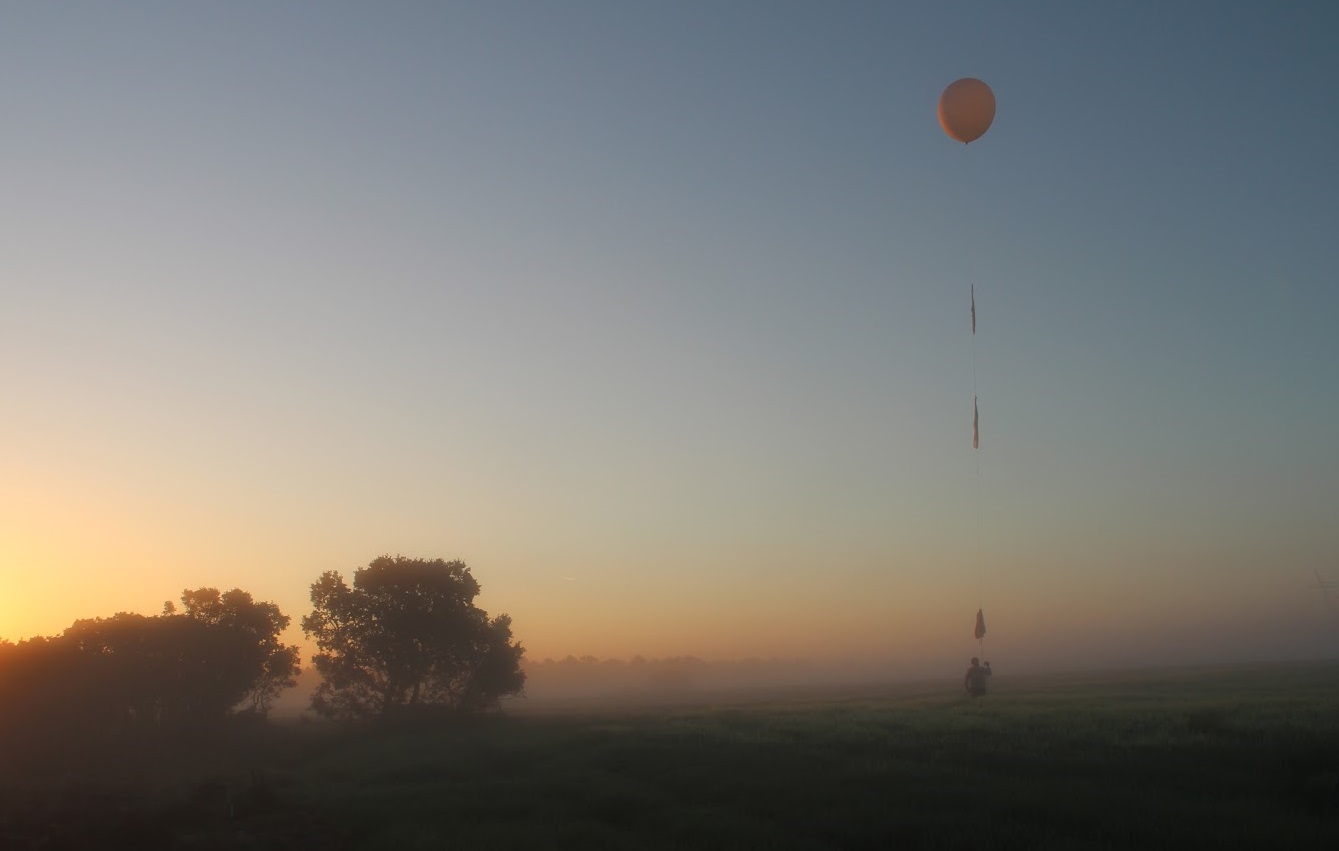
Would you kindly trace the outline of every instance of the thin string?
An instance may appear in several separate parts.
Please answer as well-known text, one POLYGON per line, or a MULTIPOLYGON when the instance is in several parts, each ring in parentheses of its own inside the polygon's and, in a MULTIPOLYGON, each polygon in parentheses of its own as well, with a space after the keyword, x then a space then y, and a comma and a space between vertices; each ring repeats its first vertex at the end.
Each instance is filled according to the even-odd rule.
MULTIPOLYGON (((977 367, 975 280, 977 273, 976 252, 969 247, 967 254, 971 311, 971 360, 973 403, 973 423, 974 443, 973 450, 975 473, 975 528, 978 583, 978 610, 984 612, 985 576, 982 525, 982 482, 979 443, 979 401, 977 367)), ((967 181, 967 194, 970 201, 974 201, 976 184, 973 168, 975 156, 968 154, 965 159, 964 175, 967 181)), ((974 220, 976 214, 975 203, 968 203, 966 214, 974 220)), ((981 658, 985 655, 984 634, 978 639, 981 658)), ((965 154, 970 146, 964 145, 965 154)), ((969 239, 969 246, 975 243, 969 239)))
MULTIPOLYGON (((982 540, 982 482, 979 445, 973 448, 976 484, 975 505, 976 554, 978 578, 978 609, 983 612, 985 592, 985 577, 982 540)), ((976 357, 974 284, 972 288, 973 327, 972 332, 972 383, 974 403, 974 432, 979 432, 977 419, 978 414, 976 357)), ((980 655, 984 659, 984 632, 979 639, 980 655)))
MULTIPOLYGON (((985 580, 982 541, 982 525, 981 468, 979 447, 974 446, 973 454, 975 463, 976 491, 975 497, 976 557, 979 583, 978 596, 979 608, 983 608, 985 592, 985 580)), ((972 290, 973 316, 972 351, 972 384, 974 403, 974 432, 979 437, 978 419, 979 415, 976 358, 974 291, 974 284, 972 290)))

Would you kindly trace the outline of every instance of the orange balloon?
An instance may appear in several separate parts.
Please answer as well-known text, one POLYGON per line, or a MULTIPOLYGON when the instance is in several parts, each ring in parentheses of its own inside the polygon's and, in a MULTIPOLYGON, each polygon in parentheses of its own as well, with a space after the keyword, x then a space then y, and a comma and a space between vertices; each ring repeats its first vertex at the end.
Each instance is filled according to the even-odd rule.
POLYGON ((938 106, 938 115, 941 126, 946 134, 957 141, 968 143, 979 138, 989 129, 995 116, 996 106, 994 94, 988 85, 976 78, 962 78, 949 85, 941 95, 938 106))

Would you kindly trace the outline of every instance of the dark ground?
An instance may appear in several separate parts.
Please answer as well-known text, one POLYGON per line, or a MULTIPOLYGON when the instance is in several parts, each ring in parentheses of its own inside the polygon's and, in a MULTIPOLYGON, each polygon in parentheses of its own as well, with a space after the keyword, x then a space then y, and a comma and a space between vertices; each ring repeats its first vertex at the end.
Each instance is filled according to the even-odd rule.
POLYGON ((294 848, 337 849, 493 848, 1339 848, 1339 662, 999 680, 989 698, 972 702, 953 683, 718 693, 669 706, 627 705, 616 712, 594 704, 444 725, 343 732, 320 724, 274 724, 200 736, 88 746, 27 742, 9 750, 0 792, 0 848, 294 848))

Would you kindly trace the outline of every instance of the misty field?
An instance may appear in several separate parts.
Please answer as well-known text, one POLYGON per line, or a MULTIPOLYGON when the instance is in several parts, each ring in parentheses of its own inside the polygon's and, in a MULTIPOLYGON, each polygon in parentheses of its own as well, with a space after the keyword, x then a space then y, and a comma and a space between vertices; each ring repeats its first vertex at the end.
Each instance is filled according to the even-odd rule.
POLYGON ((162 847, 205 848, 954 848, 1339 847, 1339 663, 1013 679, 999 675, 991 696, 972 702, 952 683, 702 694, 668 705, 631 701, 619 708, 593 702, 552 711, 520 704, 511 715, 453 725, 354 732, 312 724, 276 724, 205 741, 154 742, 120 753, 51 756, 38 769, 6 772, 0 809, 0 848, 162 847))

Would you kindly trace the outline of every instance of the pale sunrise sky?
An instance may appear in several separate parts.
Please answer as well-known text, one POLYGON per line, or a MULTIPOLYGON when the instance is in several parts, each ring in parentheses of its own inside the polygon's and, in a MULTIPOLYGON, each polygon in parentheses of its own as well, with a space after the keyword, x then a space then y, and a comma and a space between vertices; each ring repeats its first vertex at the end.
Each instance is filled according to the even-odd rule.
POLYGON ((1339 616, 1308 583, 1339 578, 1339 294, 1338 5, 1324 2, 490 2, 3 3, 0 22, 0 638, 58 633, 77 618, 156 610, 188 586, 242 587, 299 620, 322 570, 351 573, 382 553, 467 561, 490 613, 509 612, 529 656, 798 656, 886 660, 890 673, 951 672, 976 651, 971 618, 984 605, 988 654, 1000 669, 1339 655, 1339 616), (935 118, 940 91, 965 75, 986 80, 999 102, 994 127, 970 147, 948 140, 935 118), (982 449, 971 450, 972 355, 967 292, 976 284, 982 449))

